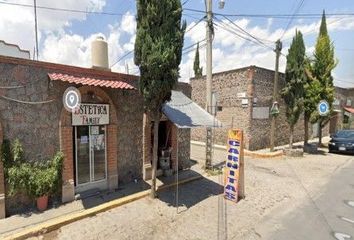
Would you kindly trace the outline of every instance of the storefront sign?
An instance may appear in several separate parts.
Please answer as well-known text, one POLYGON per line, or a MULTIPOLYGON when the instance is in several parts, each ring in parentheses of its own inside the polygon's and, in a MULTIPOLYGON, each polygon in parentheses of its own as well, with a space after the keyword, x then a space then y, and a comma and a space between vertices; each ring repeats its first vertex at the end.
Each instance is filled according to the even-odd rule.
POLYGON ((238 201, 239 182, 240 168, 239 170, 240 165, 242 137, 242 131, 238 130, 229 130, 228 135, 227 153, 227 157, 224 172, 224 197, 229 200, 236 202, 238 201))
POLYGON ((83 104, 85 103, 79 105, 81 106, 73 112, 72 115, 72 125, 74 126, 91 125, 105 125, 109 124, 109 105, 107 104, 83 104))

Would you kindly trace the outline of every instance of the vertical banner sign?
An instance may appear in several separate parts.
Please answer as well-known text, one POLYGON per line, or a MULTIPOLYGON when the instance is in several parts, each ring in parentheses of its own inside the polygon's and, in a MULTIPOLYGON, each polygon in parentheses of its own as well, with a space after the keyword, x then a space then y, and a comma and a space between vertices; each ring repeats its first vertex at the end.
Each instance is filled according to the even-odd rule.
POLYGON ((229 130, 228 134, 227 151, 227 157, 225 166, 224 171, 224 197, 229 200, 234 202, 238 202, 239 187, 240 173, 240 160, 242 156, 241 148, 243 139, 241 130, 229 130))

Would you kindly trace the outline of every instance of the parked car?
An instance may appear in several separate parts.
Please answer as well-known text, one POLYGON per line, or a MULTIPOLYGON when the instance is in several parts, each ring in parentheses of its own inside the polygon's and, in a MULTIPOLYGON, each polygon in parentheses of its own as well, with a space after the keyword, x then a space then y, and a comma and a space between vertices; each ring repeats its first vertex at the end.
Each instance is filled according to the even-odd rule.
POLYGON ((329 152, 338 152, 349 153, 354 154, 354 130, 341 130, 339 131, 333 135, 331 135, 331 139, 328 145, 329 152))

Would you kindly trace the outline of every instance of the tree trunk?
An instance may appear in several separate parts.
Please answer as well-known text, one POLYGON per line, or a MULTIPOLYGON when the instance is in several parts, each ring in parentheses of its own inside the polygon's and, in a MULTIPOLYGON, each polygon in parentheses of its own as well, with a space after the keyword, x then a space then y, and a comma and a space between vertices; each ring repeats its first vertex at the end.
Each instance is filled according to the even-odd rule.
POLYGON ((322 120, 319 121, 318 131, 319 145, 320 147, 322 144, 322 120))
POLYGON ((294 129, 294 125, 291 125, 290 128, 289 143, 289 148, 292 149, 293 149, 293 143, 294 129))
POLYGON ((156 174, 157 170, 158 154, 158 141, 159 127, 160 115, 159 113, 155 113, 154 116, 154 126, 153 130, 154 132, 153 147, 153 151, 152 170, 152 182, 150 195, 152 199, 157 197, 156 190, 156 174))
POLYGON ((308 130, 309 124, 309 118, 305 113, 304 120, 304 126, 305 130, 304 137, 304 145, 308 144, 309 134, 309 128, 308 130))

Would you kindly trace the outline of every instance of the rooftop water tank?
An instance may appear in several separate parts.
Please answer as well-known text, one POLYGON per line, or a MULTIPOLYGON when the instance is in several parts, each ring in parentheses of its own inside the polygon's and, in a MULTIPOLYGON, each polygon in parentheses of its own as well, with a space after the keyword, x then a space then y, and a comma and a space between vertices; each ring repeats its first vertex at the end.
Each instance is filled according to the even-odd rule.
POLYGON ((108 50, 108 45, 107 43, 102 36, 98 36, 92 43, 91 48, 92 64, 92 68, 96 68, 104 70, 111 70, 109 69, 108 50))

